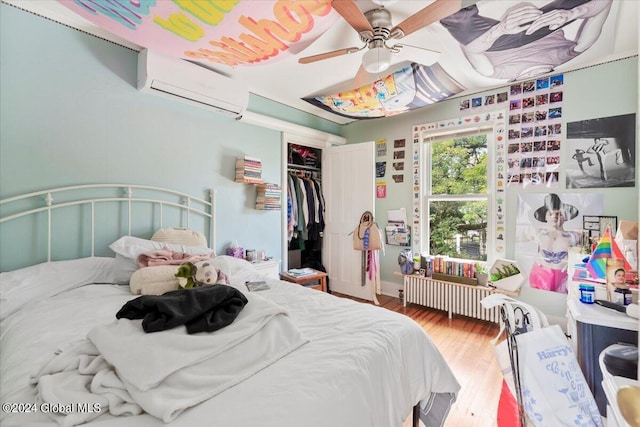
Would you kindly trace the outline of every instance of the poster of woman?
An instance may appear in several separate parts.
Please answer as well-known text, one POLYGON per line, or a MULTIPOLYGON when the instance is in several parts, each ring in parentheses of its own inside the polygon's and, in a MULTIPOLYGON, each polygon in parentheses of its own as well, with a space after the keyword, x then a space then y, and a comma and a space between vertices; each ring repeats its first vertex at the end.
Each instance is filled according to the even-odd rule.
POLYGON ((580 237, 583 224, 583 215, 600 215, 603 208, 603 194, 530 193, 519 195, 516 225, 515 257, 523 273, 529 280, 529 284, 532 288, 561 293, 567 293, 569 251, 580 244, 580 237))

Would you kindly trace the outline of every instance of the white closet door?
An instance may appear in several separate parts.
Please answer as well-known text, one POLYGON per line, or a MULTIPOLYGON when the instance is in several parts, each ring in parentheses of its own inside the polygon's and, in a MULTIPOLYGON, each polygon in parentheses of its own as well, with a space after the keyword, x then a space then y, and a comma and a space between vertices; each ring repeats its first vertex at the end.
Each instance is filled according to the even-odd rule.
POLYGON ((375 214, 375 141, 331 147, 323 150, 322 169, 322 182, 325 201, 325 227, 323 241, 323 262, 329 274, 329 285, 331 290, 337 292, 368 300, 373 300, 372 287, 368 280, 363 287, 361 281, 361 252, 353 249, 351 233, 359 222, 361 214, 365 211, 370 211, 375 214))

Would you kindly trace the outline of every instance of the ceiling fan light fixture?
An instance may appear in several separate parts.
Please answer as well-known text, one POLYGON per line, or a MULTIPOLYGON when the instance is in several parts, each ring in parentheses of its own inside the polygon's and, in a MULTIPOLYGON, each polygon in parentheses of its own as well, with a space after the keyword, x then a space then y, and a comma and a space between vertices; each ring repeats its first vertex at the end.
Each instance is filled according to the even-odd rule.
POLYGON ((385 47, 378 46, 370 49, 363 55, 362 60, 362 64, 366 71, 370 73, 379 73, 385 70, 390 67, 391 61, 391 54, 390 50, 385 47))
POLYGON ((398 0, 372 0, 373 2, 374 3, 384 7, 389 6, 393 4, 397 3, 398 0))

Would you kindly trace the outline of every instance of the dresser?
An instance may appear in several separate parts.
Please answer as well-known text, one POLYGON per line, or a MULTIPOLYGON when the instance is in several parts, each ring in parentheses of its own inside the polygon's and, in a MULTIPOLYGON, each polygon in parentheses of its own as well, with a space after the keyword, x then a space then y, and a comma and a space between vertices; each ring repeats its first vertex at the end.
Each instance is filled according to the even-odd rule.
POLYGON ((272 279, 279 279, 280 268, 281 260, 277 259, 268 259, 270 260, 254 261, 252 263, 253 267, 261 273, 272 279))
POLYGON ((578 299, 572 296, 570 291, 567 301, 567 315, 568 319, 567 332, 581 368, 598 406, 601 415, 606 415, 607 397, 602 386, 603 377, 599 364, 599 355, 604 349, 613 344, 622 343, 638 344, 638 334, 639 324, 638 320, 617 311, 602 307, 598 305, 581 303, 578 299))

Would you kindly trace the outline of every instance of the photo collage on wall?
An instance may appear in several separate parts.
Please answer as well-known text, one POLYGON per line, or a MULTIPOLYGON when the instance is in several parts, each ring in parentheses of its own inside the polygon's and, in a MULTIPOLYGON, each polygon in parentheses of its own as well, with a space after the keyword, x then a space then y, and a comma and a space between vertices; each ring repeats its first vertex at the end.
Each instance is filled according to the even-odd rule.
POLYGON ((394 141, 394 147, 392 167, 393 171, 392 178, 395 183, 403 183, 404 181, 406 143, 406 139, 399 139, 394 141))
POLYGON ((412 133, 413 151, 412 155, 413 163, 412 185, 413 211, 413 243, 412 248, 415 254, 420 251, 420 229, 421 196, 420 153, 421 141, 430 134, 436 134, 441 130, 453 130, 457 128, 463 129, 472 125, 492 124, 495 142, 493 156, 497 165, 494 186, 496 193, 493 204, 495 230, 493 230, 495 254, 498 258, 505 258, 506 248, 505 237, 506 211, 505 207, 506 199, 505 195, 506 182, 505 165, 506 161, 505 148, 506 118, 503 111, 493 111, 465 117, 413 126, 412 133))
MULTIPOLYGON (((386 180, 380 180, 380 178, 384 178, 386 174, 386 161, 376 161, 376 198, 386 198, 386 180)), ((387 139, 377 139, 376 142, 376 157, 380 158, 387 156, 387 139)))
POLYGON ((508 92, 501 90, 500 92, 481 96, 476 96, 469 98, 462 99, 459 104, 459 109, 463 114, 476 113, 486 110, 488 111, 496 109, 496 104, 501 104, 508 101, 508 92))
POLYGON ((427 125, 419 125, 413 127, 412 132, 412 216, 412 220, 411 220, 413 228, 412 242, 412 250, 414 254, 420 253, 421 230, 420 223, 421 200, 420 199, 421 195, 420 188, 421 178, 420 169, 420 156, 421 138, 422 132, 427 131, 427 125))
POLYGON ((554 187, 559 186, 560 154, 561 142, 563 138, 562 131, 562 118, 563 88, 564 78, 563 73, 518 83, 511 85, 509 91, 509 110, 507 142, 507 186, 527 186, 532 185, 554 187))
MULTIPOLYGON (((376 198, 386 198, 387 180, 381 180, 381 178, 385 178, 387 170, 387 163, 389 163, 391 176, 394 183, 403 183, 404 179, 406 148, 406 139, 397 139, 393 143, 392 159, 388 162, 384 160, 376 160, 376 198)), ((376 154, 377 158, 386 158, 388 153, 386 139, 376 140, 376 154)))

